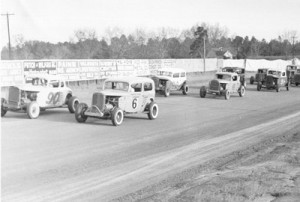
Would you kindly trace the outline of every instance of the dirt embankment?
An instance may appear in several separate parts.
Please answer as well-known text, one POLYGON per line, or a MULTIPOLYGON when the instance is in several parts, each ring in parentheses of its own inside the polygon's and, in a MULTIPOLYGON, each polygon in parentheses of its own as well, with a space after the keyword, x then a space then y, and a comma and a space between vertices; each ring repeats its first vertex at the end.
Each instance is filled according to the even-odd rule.
POLYGON ((121 201, 180 201, 245 201, 266 202, 271 201, 273 202, 300 201, 300 133, 295 134, 284 135, 273 138, 254 146, 249 147, 244 150, 235 152, 221 158, 212 160, 204 165, 200 165, 168 179, 160 183, 121 198, 116 200, 121 201))

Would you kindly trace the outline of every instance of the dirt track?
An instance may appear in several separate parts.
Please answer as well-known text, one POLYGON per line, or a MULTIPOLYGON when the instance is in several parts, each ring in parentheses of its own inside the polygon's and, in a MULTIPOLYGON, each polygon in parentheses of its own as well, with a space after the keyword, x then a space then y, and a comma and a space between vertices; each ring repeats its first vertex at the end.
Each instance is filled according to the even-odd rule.
MULTIPOLYGON (((38 120, 28 120, 25 114, 8 113, 1 121, 2 127, 2 201, 92 201, 125 200, 168 200, 173 201, 196 200, 208 190, 200 186, 204 182, 214 182, 229 183, 216 178, 230 175, 230 169, 220 166, 219 162, 230 167, 230 162, 234 162, 232 170, 238 172, 241 166, 246 173, 257 171, 244 166, 243 161, 239 156, 255 146, 284 135, 291 137, 300 130, 300 88, 293 88, 288 92, 284 90, 278 93, 273 91, 257 92, 254 86, 249 86, 245 97, 232 96, 229 101, 219 98, 210 97, 202 100, 198 94, 198 89, 193 89, 188 97, 176 92, 169 99, 158 95, 157 102, 160 108, 159 119, 152 121, 148 120, 145 115, 127 117, 121 127, 113 127, 109 120, 88 119, 87 124, 79 124, 75 121, 74 116, 69 114, 66 109, 56 109, 43 112, 38 120)), ((82 100, 89 104, 91 96, 88 92, 81 92, 77 90, 76 94, 82 100)), ((299 185, 299 170, 295 169, 285 170, 299 185)), ((245 193, 246 197, 238 194, 232 196, 237 199, 250 200, 259 199, 245 193)), ((224 193, 231 193, 235 190, 228 190, 220 188, 224 193)), ((275 193, 263 196, 276 198, 275 193)), ((255 156, 255 149, 247 156, 255 156)), ((296 158, 299 158, 299 150, 295 150, 296 158)), ((216 193, 216 201, 221 196, 216 193)), ((241 182, 236 188, 243 187, 241 182)), ((263 150, 264 146, 257 148, 263 150)))

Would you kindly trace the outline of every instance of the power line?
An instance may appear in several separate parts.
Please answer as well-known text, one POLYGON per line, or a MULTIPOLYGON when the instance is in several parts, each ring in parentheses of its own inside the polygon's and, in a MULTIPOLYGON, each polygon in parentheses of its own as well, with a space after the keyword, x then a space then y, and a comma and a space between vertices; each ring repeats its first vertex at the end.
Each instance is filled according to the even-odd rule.
POLYGON ((9 59, 11 59, 11 49, 10 36, 9 21, 9 16, 11 15, 15 15, 12 13, 7 13, 5 14, 1 14, 1 16, 6 16, 7 20, 8 34, 8 39, 9 53, 9 59))

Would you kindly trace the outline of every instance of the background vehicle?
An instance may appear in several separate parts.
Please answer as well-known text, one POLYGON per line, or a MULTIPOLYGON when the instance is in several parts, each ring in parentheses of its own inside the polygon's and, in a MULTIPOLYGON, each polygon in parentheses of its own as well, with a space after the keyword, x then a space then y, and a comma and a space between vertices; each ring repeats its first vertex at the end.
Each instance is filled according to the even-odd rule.
POLYGON ((245 91, 245 87, 240 81, 240 77, 237 73, 221 72, 217 72, 216 74, 216 78, 210 81, 208 87, 204 86, 203 85, 200 89, 200 97, 203 98, 208 94, 214 94, 220 96, 224 96, 227 101, 230 98, 231 94, 238 93, 241 98, 245 95, 246 89, 245 91))
POLYGON ((256 72, 255 77, 253 76, 250 77, 250 84, 254 84, 254 82, 259 82, 264 83, 266 79, 267 74, 267 70, 269 69, 266 68, 260 68, 257 70, 257 74, 256 72))
POLYGON ((104 83, 102 91, 93 93, 92 102, 90 107, 84 103, 80 103, 77 108, 75 112, 75 119, 80 123, 86 121, 88 117, 109 119, 110 118, 114 127, 122 124, 124 118, 124 114, 130 114, 143 113, 147 114, 150 120, 157 118, 159 110, 158 105, 154 102, 155 96, 155 91, 154 84, 153 80, 149 78, 137 77, 126 77, 122 78, 113 78, 107 79, 104 83))
POLYGON ((44 110, 52 108, 64 107, 68 107, 70 113, 74 113, 76 107, 79 102, 77 97, 72 96, 72 90, 66 86, 66 82, 57 76, 51 75, 32 75, 25 78, 25 84, 20 86, 10 86, 7 100, 4 98, 1 99, 1 116, 3 117, 7 111, 24 111, 27 113, 28 117, 34 119, 39 117, 40 110, 44 110))
POLYGON ((294 82, 297 87, 300 83, 300 68, 298 68, 295 73, 294 76, 294 82))
POLYGON ((300 69, 300 65, 288 65, 286 69, 287 77, 290 84, 296 84, 294 79, 296 71, 298 70, 296 69, 300 69))
POLYGON ((176 68, 165 68, 158 70, 158 71, 157 75, 152 77, 153 80, 155 84, 155 90, 158 92, 163 92, 163 94, 167 97, 169 96, 171 91, 175 90, 182 91, 183 95, 187 95, 189 89, 187 84, 187 80, 186 71, 182 69, 176 68))
POLYGON ((240 77, 240 81, 242 84, 242 85, 246 87, 245 72, 245 68, 239 67, 224 67, 220 70, 223 72, 237 73, 240 77))
POLYGON ((287 76, 286 71, 284 70, 268 69, 265 83, 259 82, 258 82, 257 86, 257 90, 259 91, 263 88, 265 88, 269 90, 275 89, 278 93, 279 92, 281 87, 286 87, 286 90, 289 90, 289 84, 287 76))

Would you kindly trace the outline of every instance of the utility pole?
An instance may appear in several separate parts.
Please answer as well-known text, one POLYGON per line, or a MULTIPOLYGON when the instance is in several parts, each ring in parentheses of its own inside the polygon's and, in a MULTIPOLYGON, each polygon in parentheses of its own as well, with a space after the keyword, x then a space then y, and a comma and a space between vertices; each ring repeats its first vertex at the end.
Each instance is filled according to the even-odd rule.
POLYGON ((11 59, 11 49, 10 36, 9 21, 9 16, 11 15, 15 15, 12 13, 7 13, 5 14, 1 14, 1 16, 6 16, 7 20, 8 35, 8 41, 9 55, 9 59, 11 59))
POLYGON ((206 36, 204 34, 203 40, 204 38, 204 56, 203 57, 204 61, 203 59, 204 67, 204 72, 206 72, 206 68, 205 59, 206 52, 205 43, 206 36))
POLYGON ((295 55, 294 53, 295 51, 295 45, 294 47, 295 43, 294 45, 296 36, 293 36, 292 39, 292 54, 294 59, 295 55))

